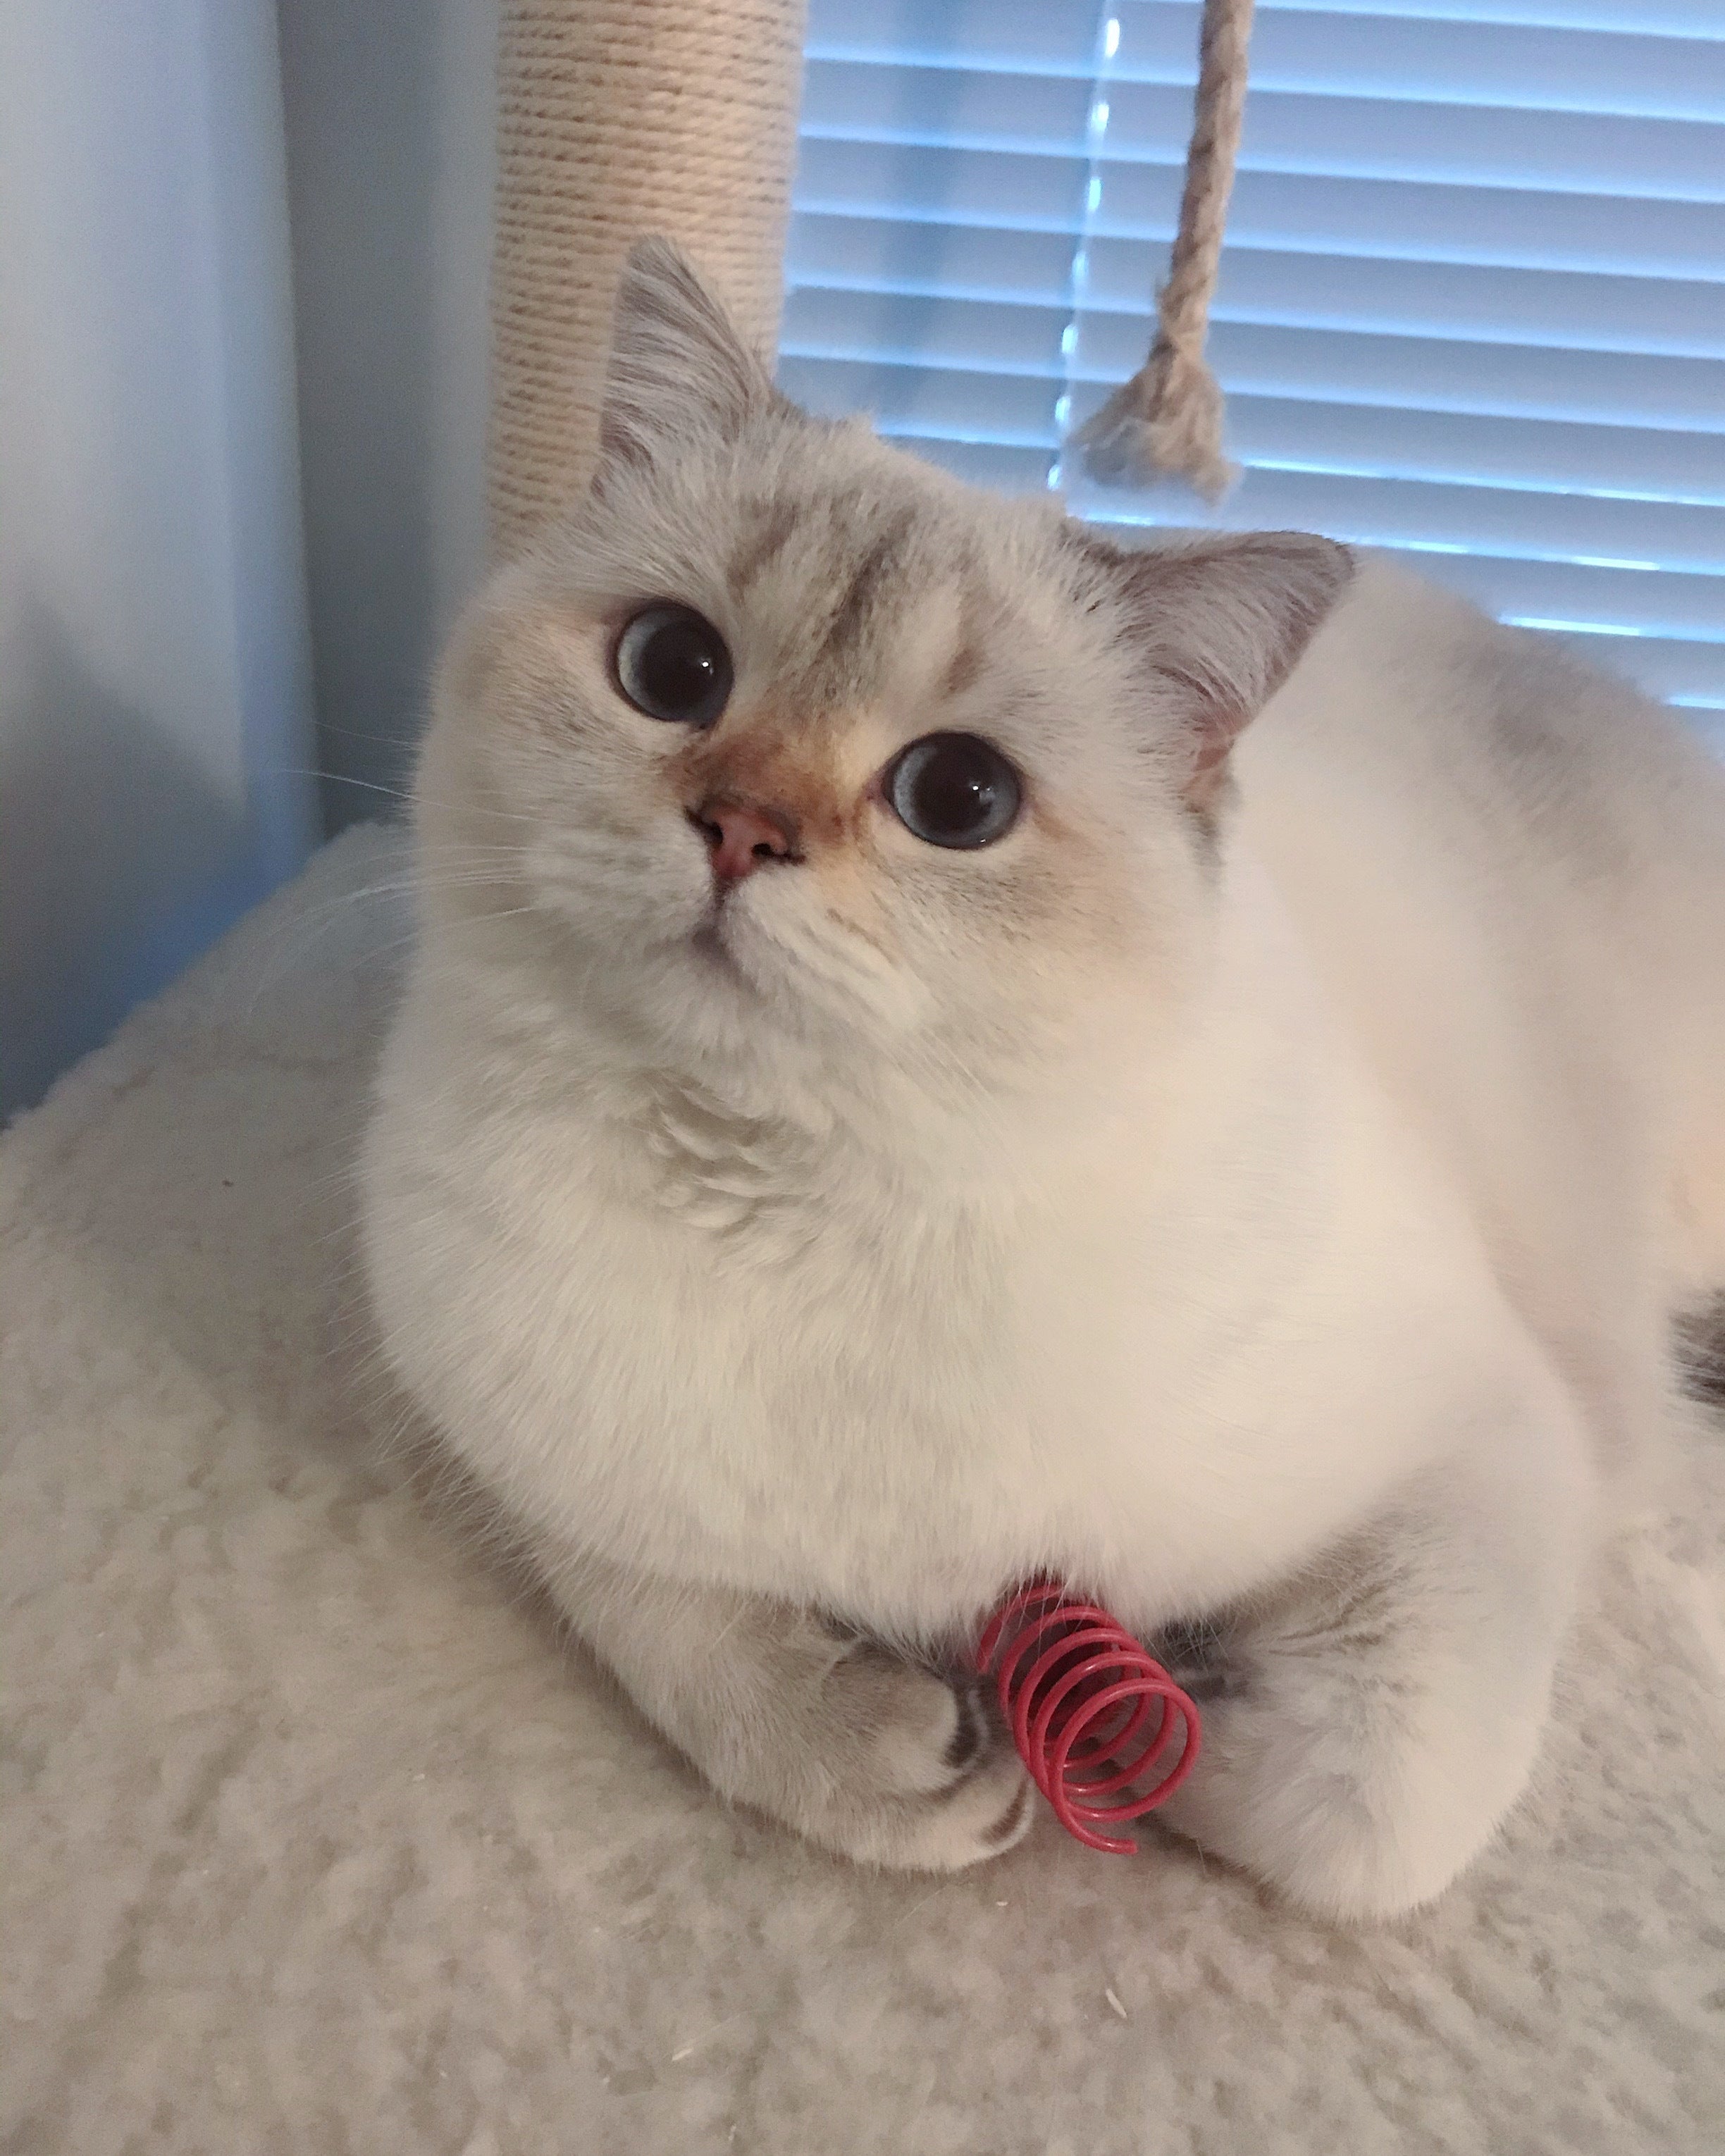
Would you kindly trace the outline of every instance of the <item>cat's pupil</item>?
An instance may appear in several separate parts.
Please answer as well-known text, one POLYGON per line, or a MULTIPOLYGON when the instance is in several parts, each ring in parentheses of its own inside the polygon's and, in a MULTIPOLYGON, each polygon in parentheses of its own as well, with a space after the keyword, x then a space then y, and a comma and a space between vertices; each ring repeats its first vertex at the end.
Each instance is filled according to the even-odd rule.
POLYGON ((690 708, 704 702, 718 680, 718 658, 701 625, 682 619, 661 629, 647 641, 641 657, 640 675, 644 688, 655 703, 669 707, 690 708))
POLYGON ((891 806, 909 830, 929 844, 968 849, 986 844, 1002 835, 1016 818, 1021 796, 1017 774, 1002 753, 978 737, 946 732, 926 737, 904 751, 891 772, 886 791, 891 806))
POLYGON ((733 675, 729 654, 717 631, 698 613, 687 608, 663 605, 645 609, 629 624, 619 639, 616 660, 617 682, 628 700, 649 716, 689 724, 707 725, 718 716, 728 697, 733 675))

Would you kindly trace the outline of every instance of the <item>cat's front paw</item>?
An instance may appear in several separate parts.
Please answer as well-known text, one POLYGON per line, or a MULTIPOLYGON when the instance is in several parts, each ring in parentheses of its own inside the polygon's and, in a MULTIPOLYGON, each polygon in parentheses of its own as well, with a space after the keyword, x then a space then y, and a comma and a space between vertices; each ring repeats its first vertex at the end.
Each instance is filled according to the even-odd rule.
POLYGON ((870 1640, 855 1640, 842 1649, 820 1683, 809 1738, 819 1752, 814 1782, 784 1810, 786 1817, 810 1839, 855 1859, 896 1868, 951 1871, 999 1855, 1020 1840, 1034 1817, 1034 1789, 981 1684, 942 1675, 896 1656, 870 1640))
POLYGON ((551 1572, 561 1607, 652 1721, 726 1797, 767 1815, 821 1846, 866 1864, 932 1871, 955 1871, 1004 1852, 1024 1835, 1032 1819, 1034 1792, 985 1688, 973 1676, 932 1666, 805 1605, 631 1573, 585 1555, 551 1572))
MULTIPOLYGON (((1203 1749, 1194 1773, 1158 1815, 1164 1824, 1252 1873, 1311 1914, 1336 1922, 1377 1922, 1404 1914, 1436 1898, 1488 1841, 1527 1779, 1540 1724, 1535 1714, 1500 1723, 1498 1735, 1485 1741, 1462 1701, 1450 1700, 1442 1671, 1423 1671, 1414 1656, 1396 1656, 1387 1645, 1352 1656, 1337 1642, 1323 1654, 1303 1639, 1267 1644, 1210 1641, 1191 1668, 1204 1701, 1203 1749)), ((1482 1682, 1472 1681, 1466 1697, 1477 1698, 1482 1682)))

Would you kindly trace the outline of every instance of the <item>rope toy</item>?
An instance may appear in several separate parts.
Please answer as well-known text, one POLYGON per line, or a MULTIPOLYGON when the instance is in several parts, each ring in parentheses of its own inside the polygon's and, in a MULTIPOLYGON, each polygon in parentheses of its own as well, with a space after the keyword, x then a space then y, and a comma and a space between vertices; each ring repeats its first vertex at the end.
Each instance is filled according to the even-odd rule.
POLYGON ((1105 485, 1147 485, 1168 475, 1187 479, 1211 503, 1219 500, 1238 475, 1222 448, 1223 395, 1204 354, 1242 125, 1254 0, 1205 0, 1202 20, 1199 71, 1179 222, 1166 279, 1157 295, 1158 326, 1147 361, 1074 436, 1091 477, 1105 485))
POLYGON ((1132 1840, 1098 1830, 1140 1818, 1172 1797, 1198 1762, 1201 1727, 1197 1707, 1157 1661, 1100 1607, 1071 1596, 1059 1582, 1032 1582, 1008 1597, 987 1625, 975 1650, 978 1673, 994 1679, 999 1703, 1026 1769, 1066 1830, 1086 1846, 1109 1853, 1132 1854, 1132 1840))

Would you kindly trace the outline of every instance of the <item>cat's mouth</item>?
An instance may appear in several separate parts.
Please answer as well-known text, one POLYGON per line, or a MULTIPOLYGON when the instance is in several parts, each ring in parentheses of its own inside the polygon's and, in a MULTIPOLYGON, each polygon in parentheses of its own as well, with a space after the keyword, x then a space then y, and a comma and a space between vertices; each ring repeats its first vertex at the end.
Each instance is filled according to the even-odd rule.
POLYGON ((715 908, 703 917, 691 934, 690 941, 692 947, 703 960, 721 965, 734 973, 736 969, 735 963, 725 942, 717 911, 715 908))
POLYGON ((724 899, 716 898, 689 936, 690 946, 704 968, 718 970, 736 983, 747 984, 747 976, 732 948, 726 928, 724 899))

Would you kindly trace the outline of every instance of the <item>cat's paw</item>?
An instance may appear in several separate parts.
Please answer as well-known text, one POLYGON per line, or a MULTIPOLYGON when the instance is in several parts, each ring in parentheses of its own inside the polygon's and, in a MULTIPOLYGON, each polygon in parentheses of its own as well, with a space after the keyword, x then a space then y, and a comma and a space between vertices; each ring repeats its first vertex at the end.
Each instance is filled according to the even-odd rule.
POLYGON ((947 1676, 898 1657, 873 1642, 855 1640, 833 1661, 820 1685, 809 1738, 819 1748, 818 1791, 793 1824, 811 1839, 859 1861, 892 1867, 942 1871, 957 1870, 1002 1853, 1028 1831, 1034 1814, 1034 1789, 982 1685, 947 1676))
POLYGON ((1260 1773, 1219 1732, 1214 1745, 1206 1723, 1206 1759, 1160 1815, 1162 1821, 1211 1853, 1249 1871, 1296 1907, 1323 1921, 1348 1924, 1375 1924, 1407 1913, 1437 1898, 1491 1836, 1494 1814, 1471 1807, 1429 1820, 1363 1786, 1347 1765, 1283 1756, 1260 1773))
POLYGON ((1354 1923, 1379 1922, 1419 1908, 1439 1896, 1488 1841, 1527 1779, 1539 1724, 1533 1717, 1481 1748, 1462 1712, 1450 1712, 1441 1685, 1404 1665, 1373 1666, 1373 1658, 1271 1650, 1260 1655, 1210 1650, 1194 1670, 1204 1685, 1203 1748, 1195 1771, 1158 1815, 1163 1824, 1255 1875, 1296 1906, 1326 1921, 1354 1923))

